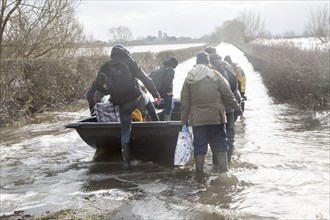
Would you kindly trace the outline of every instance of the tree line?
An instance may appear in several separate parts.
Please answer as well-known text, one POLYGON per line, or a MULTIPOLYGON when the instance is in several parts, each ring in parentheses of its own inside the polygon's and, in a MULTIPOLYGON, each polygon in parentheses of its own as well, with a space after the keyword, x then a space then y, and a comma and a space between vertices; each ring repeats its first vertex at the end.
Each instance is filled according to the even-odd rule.
POLYGON ((0 23, 0 59, 24 59, 44 57, 57 57, 70 56, 77 43, 84 41, 83 26, 74 18, 79 1, 65 0, 1 0, 0 23), (71 51, 66 49, 71 47, 71 51))
MULTIPOLYGON (((25 59, 43 57, 55 57, 72 56, 81 44, 87 42, 83 27, 75 18, 76 10, 82 0, 1 0, 0 23, 0 59, 15 59, 20 58, 25 59)), ((265 30, 265 21, 259 12, 249 10, 239 13, 238 17, 232 20, 227 20, 220 25, 210 34, 204 36, 202 40, 207 40, 215 43, 224 41, 227 42, 243 42, 248 43, 260 37, 269 37, 272 35, 265 30)), ((305 35, 317 37, 323 43, 329 41, 329 8, 325 5, 311 11, 309 20, 305 28, 305 35)), ((121 43, 125 44, 133 39, 133 32, 127 27, 119 26, 117 27, 110 27, 108 31, 110 40, 114 43, 121 43)), ((295 34, 291 32, 286 32, 288 33, 295 34)))
MULTIPOLYGON (((0 19, 0 126, 3 121, 19 119, 20 115, 24 116, 58 106, 64 105, 75 100, 83 98, 85 91, 94 78, 97 71, 103 61, 110 59, 101 52, 93 54, 93 56, 78 56, 78 52, 83 43, 87 42, 82 25, 75 18, 75 14, 80 2, 79 0, 0 0, 1 6, 0 19)), ((265 35, 264 21, 259 13, 250 11, 240 13, 238 18, 224 22, 211 33, 207 39, 211 42, 218 43, 222 41, 226 41, 231 43, 240 42, 248 43, 259 37, 265 35)), ((329 38, 329 13, 328 8, 324 7, 311 12, 310 22, 306 26, 306 33, 317 37, 323 42, 327 42, 329 38)), ((166 51, 157 55, 147 53, 132 54, 149 72, 157 65, 159 60, 167 58, 173 51, 166 51)), ((130 30, 126 28, 115 28, 109 28, 109 33, 117 43, 125 43, 131 37, 131 33, 122 33, 130 30)), ((193 57, 197 50, 202 50, 202 48, 190 48, 190 51, 174 52, 180 55, 180 61, 193 57)), ((329 84, 326 77, 322 85, 314 84, 313 90, 318 91, 317 88, 327 88, 329 84)), ((328 96, 313 96, 317 102, 329 103, 328 96)), ((327 73, 329 66, 319 70, 322 77, 327 73)), ((307 68, 306 75, 312 71, 307 68)), ((270 50, 264 47, 263 51, 270 50)), ((299 57, 307 57, 305 54, 299 57)), ((319 90, 323 92, 329 90, 319 90)), ((289 75, 294 78, 293 74, 289 75)))

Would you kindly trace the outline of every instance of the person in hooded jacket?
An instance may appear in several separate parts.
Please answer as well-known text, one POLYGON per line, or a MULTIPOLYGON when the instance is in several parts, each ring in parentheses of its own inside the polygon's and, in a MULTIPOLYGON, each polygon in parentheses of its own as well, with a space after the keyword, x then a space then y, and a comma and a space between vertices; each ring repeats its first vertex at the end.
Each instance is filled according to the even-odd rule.
MULTIPOLYGON (((118 64, 123 63, 129 68, 131 74, 135 81, 134 85, 127 83, 127 85, 119 85, 122 87, 131 87, 125 90, 130 91, 127 95, 118 97, 111 95, 110 90, 106 91, 103 87, 99 86, 96 89, 105 94, 109 94, 110 93, 112 101, 115 105, 119 105, 120 118, 121 124, 121 139, 122 155, 124 164, 123 169, 130 169, 130 147, 131 129, 132 113, 135 109, 139 108, 144 107, 149 103, 149 99, 146 94, 142 91, 140 86, 137 80, 138 79, 144 84, 147 89, 155 99, 156 103, 159 104, 161 99, 159 94, 152 80, 147 76, 143 70, 131 56, 129 51, 123 45, 119 44, 112 48, 111 53, 111 59, 103 64, 100 68, 99 73, 103 72, 109 76, 111 69, 114 65, 118 64)), ((111 81, 111 76, 107 78, 111 81)))
MULTIPOLYGON (((229 55, 228 55, 226 56, 225 56, 224 60, 230 64, 233 68, 235 72, 236 76, 238 80, 238 89, 241 95, 242 100, 246 101, 247 99, 246 94, 245 96, 246 84, 246 76, 244 71, 238 63, 234 63, 229 55)), ((242 102, 241 105, 243 111, 244 113, 245 103, 246 102, 242 102)))
POLYGON ((215 154, 217 162, 216 167, 219 173, 227 172, 228 168, 227 152, 228 148, 228 142, 225 129, 226 117, 224 104, 227 104, 233 108, 239 113, 241 110, 239 105, 230 89, 228 81, 217 71, 209 67, 209 57, 207 53, 203 51, 196 54, 196 64, 194 68, 189 71, 182 87, 180 98, 181 102, 181 121, 182 125, 191 125, 193 132, 193 139, 196 173, 203 173, 204 163, 204 159, 208 149, 208 143, 212 150, 212 154, 215 154))
MULTIPOLYGON (((238 83, 234 70, 230 64, 225 61, 220 60, 222 59, 220 55, 218 55, 215 47, 208 47, 203 50, 209 54, 211 67, 219 72, 226 78, 237 101, 240 103, 240 98, 241 100, 240 94, 238 90, 238 83)), ((228 163, 230 165, 231 161, 232 154, 234 150, 235 136, 235 118, 234 109, 227 104, 225 104, 225 110, 227 119, 226 128, 227 135, 229 144, 229 150, 227 151, 228 163)), ((213 162, 215 165, 216 161, 215 157, 213 157, 213 158, 213 162)))
POLYGON ((173 98, 173 82, 175 74, 175 69, 180 61, 175 57, 173 56, 168 59, 163 61, 163 66, 160 68, 162 76, 161 79, 162 80, 160 85, 158 87, 156 82, 156 85, 162 99, 160 105, 156 106, 158 108, 165 108, 164 115, 164 121, 170 121, 171 119, 171 115, 174 107, 173 98))

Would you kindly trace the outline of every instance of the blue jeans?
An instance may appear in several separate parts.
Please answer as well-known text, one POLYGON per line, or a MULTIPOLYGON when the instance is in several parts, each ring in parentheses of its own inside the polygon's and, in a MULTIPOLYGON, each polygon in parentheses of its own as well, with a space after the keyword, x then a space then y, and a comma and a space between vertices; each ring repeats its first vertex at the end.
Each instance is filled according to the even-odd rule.
POLYGON ((146 107, 146 109, 151 118, 152 121, 158 121, 160 120, 156 112, 154 104, 152 102, 148 96, 148 101, 146 107))
POLYGON ((129 101, 129 102, 119 106, 120 117, 121 123, 121 144, 124 145, 129 145, 131 136, 131 130, 132 112, 137 108, 144 108, 147 104, 149 100, 147 96, 144 94, 142 94, 140 100, 136 99, 129 101))
POLYGON ((193 126, 193 136, 194 154, 200 154, 205 155, 207 152, 208 148, 208 144, 209 144, 212 150, 212 152, 223 152, 228 150, 228 143, 227 136, 224 124, 218 124, 216 125, 209 125, 197 126, 193 126))
POLYGON ((165 108, 165 110, 164 114, 167 115, 171 115, 173 108, 174 108, 173 97, 172 95, 168 96, 170 95, 165 95, 164 97, 163 95, 161 102, 157 107, 158 108, 165 108))

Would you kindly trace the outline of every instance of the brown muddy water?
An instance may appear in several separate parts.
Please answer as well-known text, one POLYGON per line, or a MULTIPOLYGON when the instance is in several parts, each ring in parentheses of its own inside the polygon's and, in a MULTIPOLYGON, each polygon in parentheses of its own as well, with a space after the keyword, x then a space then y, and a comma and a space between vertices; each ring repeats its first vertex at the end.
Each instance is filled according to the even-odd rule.
MULTIPOLYGON (((77 218, 87 219, 96 216, 107 219, 246 219, 264 218, 269 219, 329 219, 329 170, 329 146, 330 138, 329 113, 316 114, 300 111, 288 105, 276 104, 268 95, 259 74, 255 72, 242 53, 232 45, 222 44, 216 48, 223 57, 228 54, 243 67, 248 77, 246 111, 243 118, 236 122, 237 135, 234 161, 229 173, 238 178, 239 182, 225 184, 218 181, 218 176, 211 172, 211 155, 207 154, 205 170, 207 174, 203 180, 196 179, 193 164, 182 168, 165 167, 153 162, 133 161, 132 170, 122 171, 120 158, 112 162, 93 162, 94 149, 85 144, 74 130, 64 128, 64 124, 82 119, 88 116, 87 103, 83 101, 72 105, 68 108, 39 115, 34 122, 24 126, 8 127, 0 128, 1 142, 1 153, 0 157, 1 169, 1 216, 11 214, 15 211, 22 210, 27 214, 37 217, 48 212, 68 209, 75 210, 77 218)), ((177 66, 175 86, 177 95, 183 79, 196 60, 192 59, 177 66)))

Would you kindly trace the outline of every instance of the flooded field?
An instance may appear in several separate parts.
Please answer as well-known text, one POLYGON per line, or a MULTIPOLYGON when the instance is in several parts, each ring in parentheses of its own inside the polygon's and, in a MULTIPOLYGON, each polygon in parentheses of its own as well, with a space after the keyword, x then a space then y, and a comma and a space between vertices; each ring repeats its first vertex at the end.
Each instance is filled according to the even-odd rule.
MULTIPOLYGON (((74 210, 76 217, 85 219, 97 216, 107 219, 212 219, 237 218, 298 219, 329 219, 329 196, 330 136, 329 113, 315 114, 298 110, 288 105, 276 104, 268 94, 259 74, 255 72, 241 51, 229 44, 221 44, 216 48, 221 56, 229 55, 244 68, 247 78, 247 99, 244 117, 236 122, 236 151, 234 155, 234 161, 229 173, 238 178, 239 183, 221 184, 217 175, 211 172, 212 164, 210 151, 206 158, 205 170, 207 174, 203 180, 196 179, 193 164, 180 168, 166 167, 150 162, 133 161, 132 169, 126 172, 122 168, 121 158, 110 162, 93 162, 94 150, 85 143, 74 130, 64 128, 64 124, 89 117, 88 107, 85 101, 73 104, 64 109, 39 115, 32 124, 22 126, 0 128, 1 142, 0 146, 1 180, 1 218, 18 210, 23 210, 25 214, 36 216, 61 210, 74 210)), ((174 87, 178 97, 185 76, 195 63, 195 58, 182 63, 177 66, 174 87)))

